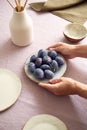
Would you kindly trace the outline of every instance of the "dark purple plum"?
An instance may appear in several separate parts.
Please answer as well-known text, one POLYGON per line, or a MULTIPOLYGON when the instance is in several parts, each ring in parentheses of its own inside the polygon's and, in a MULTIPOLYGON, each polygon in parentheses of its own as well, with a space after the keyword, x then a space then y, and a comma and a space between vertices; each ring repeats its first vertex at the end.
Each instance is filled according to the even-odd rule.
POLYGON ((43 70, 48 70, 46 69, 50 70, 51 69, 49 65, 45 64, 43 64, 43 66, 42 64, 40 68, 43 70))
POLYGON ((40 67, 42 63, 42 58, 37 58, 35 62, 36 67, 40 67))
POLYGON ((57 61, 53 60, 52 59, 51 68, 53 72, 57 72, 59 68, 57 61))
POLYGON ((32 62, 31 61, 28 65, 28 70, 33 73, 35 69, 36 68, 34 63, 32 62))
POLYGON ((41 79, 44 79, 44 73, 42 69, 38 68, 36 70, 35 68, 34 74, 35 78, 43 80, 41 79))
POLYGON ((52 50, 48 51, 48 57, 49 55, 52 59, 56 59, 54 58, 58 55, 56 51, 52 50))
POLYGON ((64 59, 62 57, 58 56, 54 59, 57 61, 59 67, 64 64, 64 59))
POLYGON ((38 52, 38 57, 41 57, 42 58, 47 55, 47 51, 43 49, 40 49, 38 52))
POLYGON ((46 79, 52 79, 54 77, 54 73, 50 70, 45 70, 44 72, 46 79))
POLYGON ((35 62, 37 58, 37 56, 36 55, 32 55, 30 58, 30 62, 35 62))
POLYGON ((49 56, 44 56, 43 59, 43 63, 45 64, 49 64, 53 61, 52 60, 49 56))

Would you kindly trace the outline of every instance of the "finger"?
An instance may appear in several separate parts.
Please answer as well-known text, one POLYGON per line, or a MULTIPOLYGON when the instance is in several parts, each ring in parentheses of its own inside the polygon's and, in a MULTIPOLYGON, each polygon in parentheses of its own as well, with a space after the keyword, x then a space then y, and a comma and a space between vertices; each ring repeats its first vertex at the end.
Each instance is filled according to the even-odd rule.
POLYGON ((58 43, 48 47, 47 49, 49 50, 50 49, 60 46, 60 42, 58 43))
POLYGON ((41 81, 38 85, 49 90, 53 89, 54 88, 52 84, 46 83, 42 83, 41 81))
POLYGON ((61 78, 56 78, 58 79, 53 79, 49 81, 49 83, 54 84, 61 82, 61 78))
POLYGON ((52 45, 48 47, 48 49, 53 48, 58 46, 58 42, 57 44, 52 45))
POLYGON ((62 52, 62 48, 57 46, 58 47, 46 49, 49 50, 55 50, 56 52, 60 52, 61 53, 62 52))
POLYGON ((60 47, 56 46, 58 47, 49 48, 49 50, 54 50, 60 52, 61 52, 61 47, 59 46, 60 47))

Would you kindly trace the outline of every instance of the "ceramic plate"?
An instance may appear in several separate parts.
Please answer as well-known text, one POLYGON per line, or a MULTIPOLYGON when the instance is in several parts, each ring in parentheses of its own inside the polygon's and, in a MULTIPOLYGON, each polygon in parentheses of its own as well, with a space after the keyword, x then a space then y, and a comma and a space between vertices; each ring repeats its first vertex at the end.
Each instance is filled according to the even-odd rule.
POLYGON ((76 23, 71 23, 67 25, 66 24, 64 31, 65 32, 63 32, 67 39, 73 42, 77 42, 81 40, 87 36, 87 31, 86 27, 80 24, 76 23))
POLYGON ((0 111, 2 111, 8 108, 13 104, 15 103, 15 102, 18 98, 20 94, 21 90, 21 82, 19 78, 18 78, 14 72, 8 71, 10 70, 0 68, 0 111))
POLYGON ((23 129, 24 130, 67 130, 67 128, 65 124, 63 124, 65 123, 61 121, 61 120, 54 116, 46 114, 40 114, 42 115, 38 115, 33 117, 29 120, 28 120, 23 129))
MULTIPOLYGON (((32 73, 28 71, 28 65, 30 61, 30 57, 32 56, 29 56, 26 61, 24 67, 25 72, 28 77, 28 78, 37 83, 42 82, 48 82, 49 80, 48 79, 40 80, 36 79, 32 73)), ((53 78, 58 78, 64 75, 65 72, 67 67, 67 64, 63 56, 60 55, 60 57, 62 57, 64 61, 64 63, 56 73, 55 73, 53 78)))

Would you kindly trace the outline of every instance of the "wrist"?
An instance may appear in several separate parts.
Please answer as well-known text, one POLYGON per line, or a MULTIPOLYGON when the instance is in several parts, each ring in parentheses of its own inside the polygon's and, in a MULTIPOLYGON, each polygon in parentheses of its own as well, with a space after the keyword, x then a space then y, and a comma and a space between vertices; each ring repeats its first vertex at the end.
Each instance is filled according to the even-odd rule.
POLYGON ((87 98, 87 85, 84 84, 76 81, 75 85, 76 87, 75 86, 76 90, 76 94, 82 97, 87 98))
POLYGON ((74 47, 72 49, 74 57, 79 57, 80 56, 80 52, 81 48, 80 45, 74 45, 74 47))
POLYGON ((77 53, 78 47, 76 45, 72 45, 71 49, 70 47, 70 51, 71 53, 73 58, 76 57, 77 57, 77 53))
POLYGON ((73 51, 73 52, 75 55, 75 57, 82 57, 87 58, 87 45, 75 45, 73 51))

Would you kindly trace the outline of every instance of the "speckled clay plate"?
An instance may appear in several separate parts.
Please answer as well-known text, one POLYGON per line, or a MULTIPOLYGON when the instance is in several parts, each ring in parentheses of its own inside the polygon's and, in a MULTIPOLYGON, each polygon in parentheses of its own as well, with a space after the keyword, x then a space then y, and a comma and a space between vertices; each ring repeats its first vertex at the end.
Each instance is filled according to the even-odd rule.
MULTIPOLYGON (((29 56, 26 61, 24 67, 25 72, 28 77, 28 78, 37 83, 42 82, 48 82, 49 80, 48 79, 40 80, 36 79, 33 74, 28 71, 28 64, 30 61, 30 57, 32 56, 29 56)), ((60 58, 61 56, 64 60, 64 64, 62 65, 58 71, 58 72, 55 73, 54 78, 58 78, 64 75, 65 72, 67 67, 67 64, 63 56, 60 55, 60 58)))
POLYGON ((21 91, 21 82, 19 78, 17 77, 15 73, 6 69, 4 69, 0 68, 0 111, 2 111, 8 108, 15 103, 19 96, 21 91))
POLYGON ((33 117, 29 120, 28 120, 23 129, 24 130, 68 130, 67 127, 64 122, 59 119, 56 117, 51 115, 45 114, 40 114, 42 115, 38 115, 33 117))

